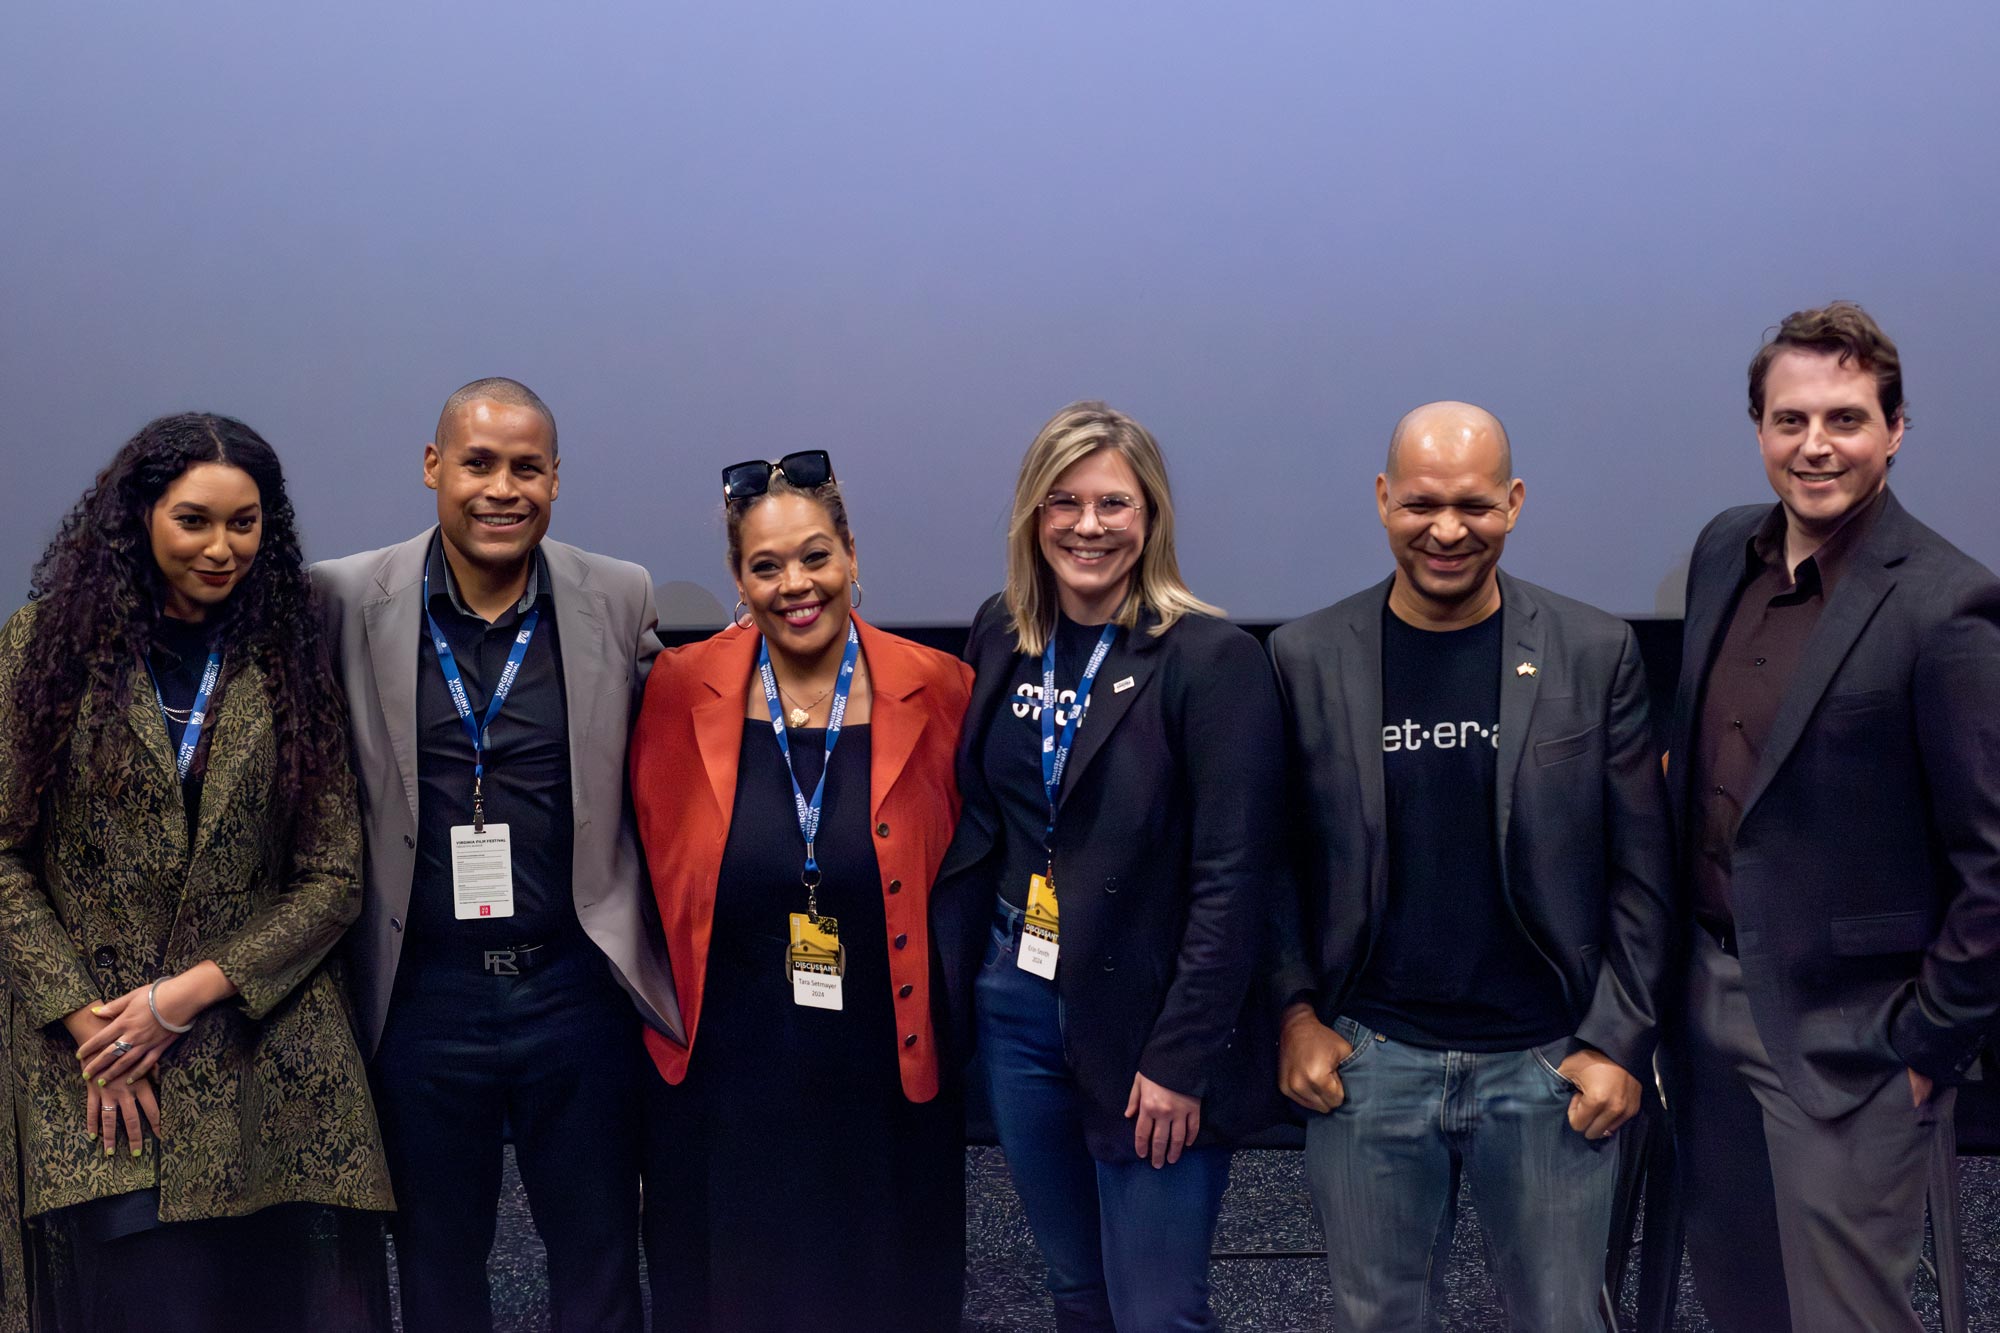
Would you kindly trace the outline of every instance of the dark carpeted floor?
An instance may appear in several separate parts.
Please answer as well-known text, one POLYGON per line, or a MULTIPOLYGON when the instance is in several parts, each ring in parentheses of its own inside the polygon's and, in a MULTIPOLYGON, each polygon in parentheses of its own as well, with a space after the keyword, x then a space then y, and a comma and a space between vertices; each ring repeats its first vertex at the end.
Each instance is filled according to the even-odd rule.
MULTIPOLYGON (((1271 1150, 1238 1152, 1216 1240, 1217 1257, 1212 1274, 1215 1307, 1225 1327, 1243 1333, 1316 1333, 1328 1327, 1323 1312, 1327 1279, 1322 1261, 1296 1252, 1316 1250, 1320 1243, 1307 1205, 1299 1153, 1271 1150)), ((971 1333, 1053 1329, 1049 1305, 1041 1286, 1042 1269, 998 1148, 968 1149, 968 1269, 964 1329, 971 1333)), ((489 1272, 494 1290, 496 1328, 504 1333, 538 1333, 548 1327, 543 1258, 510 1155, 498 1239, 489 1272)), ((2000 1328, 2000 1158, 1966 1157, 1961 1163, 1971 1328, 2000 1328)), ((1507 1328, 1484 1271, 1476 1219, 1468 1201, 1462 1205, 1453 1249, 1446 1328, 1470 1333, 1507 1328)), ((1684 1270, 1678 1329, 1708 1329, 1684 1270)), ((1920 1275, 1916 1301, 1927 1327, 1937 1328, 1935 1285, 1920 1275)), ((1631 1316, 1633 1299, 1629 1281, 1624 1313, 1631 1316)))

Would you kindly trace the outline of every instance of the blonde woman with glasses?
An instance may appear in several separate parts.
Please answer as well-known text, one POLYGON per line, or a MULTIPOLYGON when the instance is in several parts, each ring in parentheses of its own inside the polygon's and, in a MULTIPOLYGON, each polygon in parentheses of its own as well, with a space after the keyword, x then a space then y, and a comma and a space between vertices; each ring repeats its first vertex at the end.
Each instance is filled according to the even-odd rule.
POLYGON ((964 810, 934 898, 936 932, 960 1040, 976 1043, 999 1138, 1045 1261, 1059 1330, 1210 1330, 1207 1275, 1210 1241, 1228 1174, 1230 1136, 1268 1124, 1273 1097, 1266 1036, 1242 1020, 1276 871, 1283 736, 1273 680, 1258 645, 1182 582, 1173 545, 1173 510, 1164 461, 1147 429, 1101 402, 1068 406, 1042 428, 1022 463, 1009 527, 1007 588, 981 607, 965 654, 977 673, 957 760, 964 810))

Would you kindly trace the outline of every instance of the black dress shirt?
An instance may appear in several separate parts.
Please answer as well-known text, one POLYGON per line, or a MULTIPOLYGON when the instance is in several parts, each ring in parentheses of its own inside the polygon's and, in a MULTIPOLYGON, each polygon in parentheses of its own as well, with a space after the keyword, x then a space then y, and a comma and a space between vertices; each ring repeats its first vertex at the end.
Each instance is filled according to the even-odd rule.
POLYGON ((515 911, 511 918, 455 920, 449 830, 473 821, 474 751, 451 698, 426 622, 420 634, 418 673, 418 844, 409 914, 408 948, 422 957, 541 945, 580 933, 572 892, 573 821, 567 715, 551 580, 542 554, 537 550, 522 599, 490 625, 464 603, 439 540, 434 538, 428 562, 429 610, 453 651, 475 719, 482 721, 521 624, 532 609, 540 608, 538 624, 503 709, 490 728, 482 786, 486 821, 509 826, 515 911))
POLYGON ((1778 504, 1747 545, 1742 586, 1708 674, 1698 717, 1692 781, 1693 809, 1691 858, 1696 916, 1716 926, 1733 921, 1729 892, 1732 853, 1739 821, 1779 707, 1829 597, 1883 508, 1881 494, 1788 574, 1786 566, 1786 516, 1778 504))

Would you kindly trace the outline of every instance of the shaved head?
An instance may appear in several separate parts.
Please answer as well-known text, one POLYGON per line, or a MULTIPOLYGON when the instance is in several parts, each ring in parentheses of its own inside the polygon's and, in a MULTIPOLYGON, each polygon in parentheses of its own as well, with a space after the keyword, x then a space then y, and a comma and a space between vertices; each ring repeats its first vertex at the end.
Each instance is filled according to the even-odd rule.
POLYGON ((1406 413, 1394 431, 1384 470, 1375 480, 1377 507, 1398 566, 1388 608, 1406 623, 1439 631, 1476 623, 1500 609, 1498 563, 1507 537, 1516 524, 1525 496, 1524 482, 1512 476, 1511 450, 1504 427, 1492 413, 1468 403, 1441 400, 1406 413))
POLYGON ((1393 431, 1384 471, 1392 481, 1400 476, 1405 461, 1420 454, 1434 458, 1449 457, 1467 464, 1477 463, 1484 468, 1486 456, 1491 455, 1491 475, 1503 485, 1513 478, 1510 440, 1502 422, 1488 410, 1465 402, 1446 400, 1426 404, 1404 414, 1393 431))
POLYGON ((441 410, 433 441, 442 452, 456 427, 459 414, 471 402, 483 400, 506 406, 531 408, 543 418, 548 427, 550 456, 557 456, 557 427, 552 412, 538 395, 519 381, 504 377, 489 377, 472 381, 452 393, 441 410))

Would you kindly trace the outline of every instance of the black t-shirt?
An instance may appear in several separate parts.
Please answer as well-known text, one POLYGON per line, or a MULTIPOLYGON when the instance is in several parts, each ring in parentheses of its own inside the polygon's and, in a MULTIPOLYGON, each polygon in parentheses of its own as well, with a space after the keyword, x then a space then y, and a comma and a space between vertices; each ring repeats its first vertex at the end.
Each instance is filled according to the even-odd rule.
MULTIPOLYGON (((1043 671, 1041 658, 1016 654, 1012 688, 1001 702, 1000 713, 989 726, 981 758, 985 777, 997 797, 1003 815, 1005 852, 999 889, 1002 897, 1016 907, 1025 907, 1029 876, 1046 870, 1047 856, 1044 840, 1048 811, 1041 764, 1042 742, 1041 703, 1043 671)), ((1055 634, 1058 707, 1055 722, 1058 738, 1076 699, 1076 687, 1103 632, 1103 626, 1081 625, 1059 614, 1055 634)), ((1078 742, 1087 720, 1078 726, 1078 742)))
POLYGON ((1385 607, 1383 614, 1383 766, 1387 804, 1387 907, 1381 930, 1347 1011, 1356 1020, 1400 1040, 1427 1047, 1476 1051, 1516 1050, 1554 1040, 1573 1031, 1560 977, 1527 936, 1506 900, 1501 881, 1495 817, 1502 616, 1497 614, 1466 628, 1438 633, 1409 626, 1385 607))

